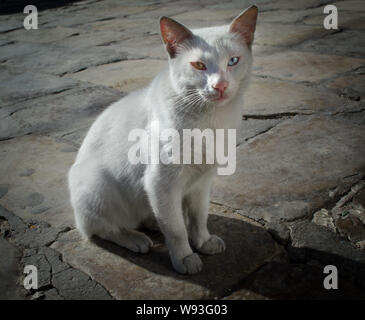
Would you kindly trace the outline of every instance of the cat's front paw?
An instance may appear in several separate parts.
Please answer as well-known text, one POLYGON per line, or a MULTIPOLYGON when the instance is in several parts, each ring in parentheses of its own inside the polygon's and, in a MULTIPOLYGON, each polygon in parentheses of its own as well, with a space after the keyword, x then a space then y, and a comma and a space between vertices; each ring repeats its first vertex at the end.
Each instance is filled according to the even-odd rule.
POLYGON ((176 271, 183 274, 195 274, 201 271, 203 265, 201 260, 198 254, 194 253, 192 254, 187 256, 182 259, 176 260, 172 260, 173 265, 176 271))
POLYGON ((225 242, 219 237, 215 235, 211 235, 211 237, 206 241, 203 244, 200 248, 197 248, 198 251, 204 254, 211 255, 212 255, 224 252, 225 250, 225 242))

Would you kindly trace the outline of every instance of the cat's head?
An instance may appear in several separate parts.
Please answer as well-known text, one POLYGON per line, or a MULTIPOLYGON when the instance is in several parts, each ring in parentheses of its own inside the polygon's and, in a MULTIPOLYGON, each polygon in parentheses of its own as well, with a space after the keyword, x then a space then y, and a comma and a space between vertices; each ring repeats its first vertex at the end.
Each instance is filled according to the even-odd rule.
POLYGON ((169 56, 170 75, 174 88, 179 94, 186 95, 193 100, 219 104, 223 105, 234 98, 249 76, 251 71, 252 59, 251 48, 254 36, 258 11, 256 6, 252 6, 243 12, 228 26, 215 27, 191 30, 172 19, 165 17, 160 18, 161 35, 169 56))

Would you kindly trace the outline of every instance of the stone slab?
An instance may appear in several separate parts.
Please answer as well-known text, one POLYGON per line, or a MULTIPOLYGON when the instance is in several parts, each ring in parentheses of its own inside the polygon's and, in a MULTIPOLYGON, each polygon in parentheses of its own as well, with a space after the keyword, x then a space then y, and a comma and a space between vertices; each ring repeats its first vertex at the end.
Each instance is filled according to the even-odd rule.
POLYGON ((255 77, 244 95, 245 99, 243 110, 243 115, 249 117, 255 117, 273 116, 283 114, 311 114, 315 112, 329 112, 334 113, 345 109, 346 99, 340 99, 338 95, 316 87, 311 87, 306 85, 269 78, 265 78, 255 77))
POLYGON ((76 139, 77 143, 82 138, 97 116, 111 104, 121 98, 124 95, 116 90, 88 84, 83 86, 79 86, 65 92, 24 102, 9 109, 12 113, 11 118, 27 130, 33 133, 40 134, 49 134, 61 138, 79 129, 83 129, 83 135, 76 139))
POLYGON ((30 219, 34 218, 45 221, 51 224, 61 228, 65 226, 73 225, 73 215, 69 199, 69 193, 67 187, 67 173, 75 158, 76 152, 70 150, 70 146, 64 143, 58 142, 51 138, 30 135, 1 142, 0 146, 1 162, 0 175, 2 178, 2 182, 8 186, 8 191, 0 200, 0 204, 18 216, 24 219, 30 219), (25 169, 32 169, 33 174, 26 176, 22 175, 25 169))
POLYGON ((300 43, 306 40, 320 37, 329 32, 333 32, 327 30, 322 27, 305 25, 295 24, 287 25, 289 24, 265 23, 261 23, 257 25, 255 33, 255 38, 254 42, 256 45, 275 46, 292 46, 296 44, 300 43))
POLYGON ((339 55, 353 57, 363 58, 365 57, 363 48, 365 47, 365 37, 363 36, 364 30, 350 30, 344 30, 319 39, 312 39, 304 42, 297 47, 296 50, 310 51, 312 52, 331 55, 339 55))
POLYGON ((338 74, 353 70, 365 64, 365 59, 361 59, 345 57, 333 55, 321 55, 308 52, 292 51, 287 51, 267 56, 261 56, 256 58, 254 64, 255 66, 254 73, 258 75, 264 75, 288 80, 303 81, 319 81, 330 78, 338 74))
POLYGON ((236 172, 231 176, 221 176, 217 178, 212 190, 212 201, 226 205, 233 208, 241 209, 241 213, 256 220, 270 222, 283 220, 288 221, 304 217, 314 208, 322 208, 336 196, 334 192, 329 192, 344 183, 347 187, 361 178, 364 173, 365 163, 365 148, 363 142, 365 131, 365 122, 355 124, 351 121, 340 116, 331 118, 327 116, 310 116, 308 117, 296 117, 282 122, 267 132, 258 136, 237 148, 237 155, 236 172))
POLYGON ((149 83, 167 63, 166 61, 147 59, 140 60, 130 60, 94 67, 68 76, 74 79, 91 82, 97 84, 115 88, 123 92, 130 92, 141 88, 149 84, 149 83))
POLYGON ((125 52, 108 47, 76 48, 56 46, 49 44, 16 43, 5 46, 6 52, 0 53, 0 60, 5 60, 4 66, 13 66, 24 69, 37 71, 42 70, 42 72, 58 75, 80 71, 89 67, 124 60, 126 60, 127 56, 125 52), (12 53, 22 49, 25 46, 23 53, 14 56, 12 53))
POLYGON ((180 275, 173 271, 166 248, 163 244, 162 235, 158 234, 152 234, 154 245, 151 252, 145 255, 136 254, 112 244, 99 240, 95 242, 86 242, 80 238, 78 231, 74 230, 63 235, 51 246, 62 254, 65 261, 88 274, 106 288, 117 299, 209 299, 226 295, 231 287, 261 265, 283 253, 282 249, 273 241, 269 234, 260 227, 221 207, 217 206, 211 209, 212 213, 209 218, 209 227, 212 233, 216 233, 225 240, 227 247, 225 254, 213 256, 202 256, 204 267, 204 271, 197 275, 191 276, 180 275))
MULTIPOLYGON (((18 281, 18 264, 21 254, 19 250, 13 245, 6 240, 0 236, 0 300, 11 300, 20 298, 17 281, 18 281)), ((0 222, 1 225, 1 219, 0 222)))
POLYGON ((310 260, 316 260, 325 265, 334 265, 338 268, 338 272, 344 276, 354 276, 359 279, 360 282, 365 283, 364 270, 365 272, 365 251, 354 247, 351 243, 325 227, 317 225, 309 221, 300 221, 291 223, 289 226, 292 242, 289 249, 291 253, 292 258, 297 261, 310 260))
POLYGON ((67 90, 73 87, 77 84, 77 81, 68 78, 62 79, 55 76, 42 73, 25 71, 19 68, 12 68, 0 67, 0 81, 2 84, 0 87, 0 105, 3 107, 10 104, 14 104, 16 102, 27 100, 46 95, 53 94, 67 90))
POLYGON ((78 33, 78 30, 74 28, 60 27, 55 27, 53 28, 43 28, 26 30, 24 28, 7 33, 8 38, 15 41, 21 41, 37 43, 47 43, 52 42, 66 38, 74 35, 78 33))

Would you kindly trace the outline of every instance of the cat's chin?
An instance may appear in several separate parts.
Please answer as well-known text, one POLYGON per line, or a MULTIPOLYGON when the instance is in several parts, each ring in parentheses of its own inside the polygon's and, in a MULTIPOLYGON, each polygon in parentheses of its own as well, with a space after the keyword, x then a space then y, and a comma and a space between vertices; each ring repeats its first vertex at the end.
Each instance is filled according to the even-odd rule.
POLYGON ((220 106, 225 104, 229 101, 229 97, 226 95, 222 95, 224 96, 214 97, 210 99, 212 103, 213 103, 220 106))

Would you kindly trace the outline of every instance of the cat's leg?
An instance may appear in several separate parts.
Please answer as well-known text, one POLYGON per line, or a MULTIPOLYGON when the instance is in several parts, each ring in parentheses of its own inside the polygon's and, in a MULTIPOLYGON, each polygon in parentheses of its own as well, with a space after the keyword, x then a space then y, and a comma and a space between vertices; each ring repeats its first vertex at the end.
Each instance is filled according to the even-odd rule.
POLYGON ((189 217, 189 235, 193 246, 201 253, 211 255, 221 253, 225 251, 225 243, 221 238, 215 235, 211 235, 208 230, 207 224, 209 208, 210 190, 212 180, 211 176, 207 175, 201 179, 185 198, 184 201, 186 204, 189 217))
POLYGON ((69 186, 71 194, 71 203, 74 210, 76 225, 78 229, 85 238, 89 239, 93 236, 98 236, 99 238, 113 242, 120 246, 127 248, 135 252, 146 253, 152 245, 152 242, 147 235, 134 230, 138 225, 138 219, 133 219, 136 215, 131 216, 127 210, 128 208, 121 198, 120 193, 114 181, 97 168, 99 167, 90 161, 81 165, 74 165, 71 169, 69 175, 69 186))
POLYGON ((182 187, 177 168, 168 165, 164 166, 159 166, 150 166, 146 172, 145 181, 145 188, 161 231, 164 235, 172 263, 176 271, 185 274, 194 274, 200 272, 202 268, 202 263, 199 256, 192 251, 188 239, 188 235, 183 217, 182 206, 182 187))

